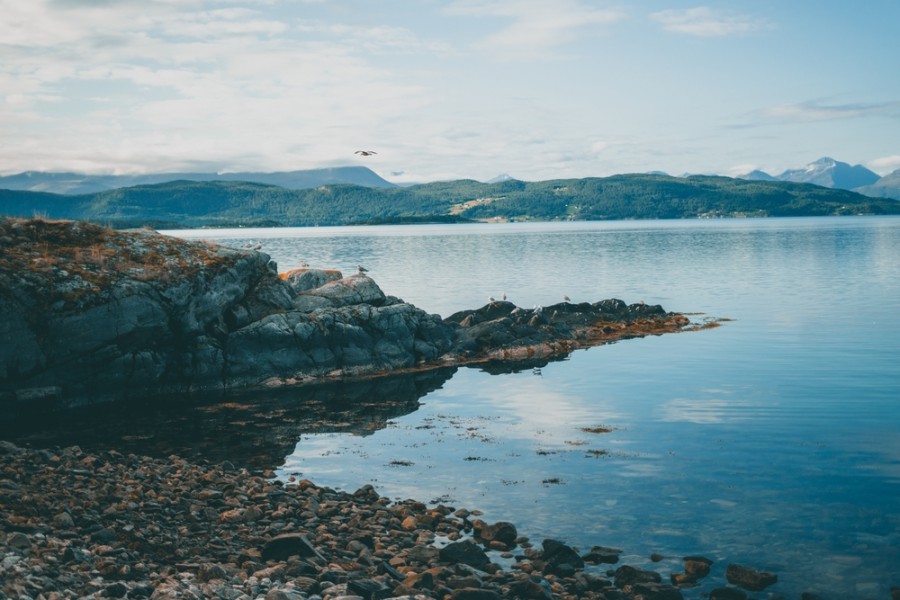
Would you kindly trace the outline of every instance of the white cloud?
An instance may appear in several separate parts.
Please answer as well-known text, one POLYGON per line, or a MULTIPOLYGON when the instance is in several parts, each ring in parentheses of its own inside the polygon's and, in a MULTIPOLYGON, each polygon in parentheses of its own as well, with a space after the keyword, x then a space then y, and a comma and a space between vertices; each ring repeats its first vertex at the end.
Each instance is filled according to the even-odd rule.
POLYGON ((776 106, 763 110, 759 115, 765 119, 781 122, 789 121, 800 122, 825 121, 874 116, 882 116, 900 118, 900 101, 873 103, 824 104, 814 100, 793 104, 776 106))
POLYGON ((866 166, 872 170, 882 175, 890 173, 896 170, 900 169, 900 155, 890 155, 892 156, 881 157, 868 162, 866 166))
POLYGON ((497 17, 512 21, 512 23, 490 35, 483 41, 486 46, 500 51, 505 57, 524 56, 531 57, 545 50, 571 41, 579 34, 592 27, 608 25, 624 18, 624 12, 616 9, 598 9, 585 6, 576 0, 560 0, 550 3, 539 0, 455 0, 446 9, 447 14, 486 17, 497 17))
POLYGON ((753 32, 772 27, 767 21, 746 15, 735 15, 717 11, 704 6, 687 9, 673 9, 656 12, 650 15, 651 19, 660 23, 666 31, 704 37, 722 37, 753 32))

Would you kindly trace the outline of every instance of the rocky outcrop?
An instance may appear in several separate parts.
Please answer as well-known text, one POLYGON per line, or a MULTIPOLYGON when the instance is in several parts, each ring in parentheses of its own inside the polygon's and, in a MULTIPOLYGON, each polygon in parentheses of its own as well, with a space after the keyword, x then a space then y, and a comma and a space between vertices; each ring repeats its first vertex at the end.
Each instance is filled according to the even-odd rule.
POLYGON ((689 320, 656 306, 630 305, 614 299, 591 304, 565 304, 528 310, 500 301, 444 319, 387 295, 365 273, 344 277, 337 271, 299 269, 280 275, 267 254, 206 243, 182 241, 150 231, 115 231, 80 222, 6 219, 0 223, 0 415, 42 406, 63 407, 153 395, 292 384, 327 378, 356 377, 485 361, 518 361, 553 356, 611 340, 683 329, 689 320))

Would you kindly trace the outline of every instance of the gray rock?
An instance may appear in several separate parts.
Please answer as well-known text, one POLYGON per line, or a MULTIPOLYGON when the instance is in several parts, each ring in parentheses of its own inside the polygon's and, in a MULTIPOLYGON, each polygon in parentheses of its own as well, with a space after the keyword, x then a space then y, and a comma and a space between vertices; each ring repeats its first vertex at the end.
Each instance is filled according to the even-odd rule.
POLYGON ((292 556, 323 558, 305 535, 297 533, 290 534, 281 534, 267 541, 261 551, 264 560, 285 560, 292 556))
POLYGON ((441 561, 447 562, 453 564, 461 563, 481 570, 485 569, 490 562, 488 557, 484 551, 475 543, 470 540, 450 543, 439 550, 439 557, 441 561))
POLYGON ((563 353, 607 340, 647 334, 627 328, 629 322, 639 322, 653 334, 675 331, 688 323, 681 315, 667 315, 659 306, 628 305, 618 300, 546 307, 543 312, 521 309, 508 302, 494 302, 478 310, 458 313, 445 320, 386 294, 363 272, 341 278, 339 272, 303 269, 278 277, 267 254, 199 242, 188 242, 146 231, 114 231, 79 222, 0 219, 0 238, 4 250, 0 272, 0 419, 24 412, 169 394, 301 383, 325 377, 352 377, 489 359, 504 361, 563 353), (605 319, 605 330, 593 324, 605 319))
POLYGON ((551 539, 545 539, 542 544, 542 558, 546 563, 546 571, 551 572, 568 571, 568 569, 561 569, 562 565, 567 565, 573 569, 583 569, 585 564, 584 561, 573 548, 559 541, 551 539))
POLYGON ((19 532, 13 532, 8 534, 6 542, 10 547, 23 550, 31 547, 32 543, 30 539, 26 534, 19 532))
POLYGON ((300 294, 321 287, 330 282, 342 279, 343 277, 340 271, 332 270, 310 269, 304 269, 302 268, 289 271, 282 276, 282 279, 289 288, 296 294, 300 294))
POLYGON ((777 576, 771 573, 760 571, 744 566, 736 564, 729 564, 726 570, 726 577, 729 583, 742 587, 751 591, 760 591, 772 585, 777 582, 777 576))

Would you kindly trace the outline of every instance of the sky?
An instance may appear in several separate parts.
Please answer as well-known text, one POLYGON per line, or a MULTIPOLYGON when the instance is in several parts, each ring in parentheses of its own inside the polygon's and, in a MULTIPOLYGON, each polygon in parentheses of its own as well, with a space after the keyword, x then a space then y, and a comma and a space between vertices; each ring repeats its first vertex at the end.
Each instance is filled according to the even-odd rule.
POLYGON ((742 174, 758 168, 774 175, 827 156, 886 174, 900 167, 900 1, 828 2, 805 0, 662 1, 635 0, 0 0, 0 175, 30 170, 114 174, 173 172, 282 171, 363 164, 396 184, 459 179, 488 180, 503 174, 528 181, 641 172, 742 174))

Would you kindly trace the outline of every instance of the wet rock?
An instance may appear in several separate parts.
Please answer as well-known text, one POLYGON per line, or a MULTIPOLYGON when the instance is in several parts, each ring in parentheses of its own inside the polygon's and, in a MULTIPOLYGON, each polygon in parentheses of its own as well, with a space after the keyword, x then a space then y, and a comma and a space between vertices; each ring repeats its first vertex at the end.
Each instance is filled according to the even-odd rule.
POLYGON ((453 564, 459 563, 471 566, 480 570, 484 570, 490 562, 488 557, 482 548, 470 540, 450 543, 439 550, 439 557, 441 561, 447 562, 453 564))
POLYGON ((683 600, 683 595, 679 589, 665 584, 653 582, 639 582, 628 585, 631 596, 643 600, 683 600))
POLYGON ((727 568, 726 573, 726 577, 729 583, 739 586, 751 591, 760 591, 772 585, 777 582, 777 576, 771 573, 760 571, 744 566, 736 564, 730 564, 727 568))
POLYGON ((684 558, 684 563, 685 573, 671 573, 671 583, 681 586, 688 586, 696 584, 697 581, 708 575, 713 561, 704 557, 694 556, 684 558))
POLYGON ((524 578, 512 582, 509 586, 510 593, 516 598, 521 598, 527 600, 552 600, 553 596, 549 588, 549 585, 545 586, 529 578, 524 578))
POLYGON ((624 565, 615 570, 614 575, 615 586, 621 589, 639 583, 659 583, 663 580, 658 572, 641 570, 628 565, 624 565))
POLYGON ((517 530, 514 524, 504 521, 500 521, 493 524, 488 524, 480 519, 472 520, 473 531, 475 538, 480 541, 489 543, 494 542, 499 543, 501 549, 510 549, 515 547, 518 536, 517 530))
POLYGON ((720 587, 712 590, 709 595, 709 600, 747 600, 747 594, 743 591, 739 589, 730 587, 720 587))
POLYGON ((593 546, 590 551, 582 555, 584 562, 590 564, 616 564, 619 560, 619 556, 623 550, 619 549, 600 546, 593 546))
POLYGON ((551 539, 545 539, 542 543, 542 553, 541 558, 545 563, 544 572, 551 573, 555 573, 562 576, 571 576, 575 569, 584 569, 584 561, 573 548, 559 541, 551 539))

